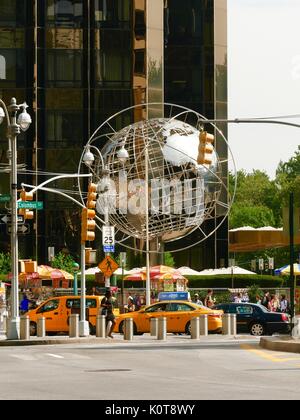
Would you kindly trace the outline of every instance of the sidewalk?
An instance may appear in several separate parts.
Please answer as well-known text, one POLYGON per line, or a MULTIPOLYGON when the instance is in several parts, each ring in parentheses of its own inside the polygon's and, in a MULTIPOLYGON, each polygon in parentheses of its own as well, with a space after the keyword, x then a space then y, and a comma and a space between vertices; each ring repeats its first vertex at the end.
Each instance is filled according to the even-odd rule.
POLYGON ((275 337, 261 338, 260 343, 260 347, 264 348, 265 349, 273 351, 285 352, 294 353, 300 353, 300 339, 298 338, 294 338, 290 336, 282 336, 280 337, 275 337))
POLYGON ((210 335, 206 337, 202 337, 198 340, 192 340, 190 336, 184 335, 180 336, 172 334, 167 334, 167 340, 159 340, 155 337, 151 337, 149 333, 142 336, 134 336, 133 341, 127 341, 123 339, 123 335, 118 334, 114 334, 114 339, 106 338, 97 338, 93 336, 78 338, 70 338, 67 336, 48 336, 44 338, 32 337, 28 340, 7 340, 5 335, 0 333, 0 347, 5 346, 23 346, 46 345, 60 345, 85 344, 117 347, 127 345, 137 345, 141 346, 146 345, 150 345, 154 347, 160 345, 166 346, 181 345, 188 345, 200 343, 211 343, 215 342, 220 344, 223 343, 235 343, 239 341, 245 342, 243 341, 259 342, 258 339, 250 336, 234 336, 210 335))

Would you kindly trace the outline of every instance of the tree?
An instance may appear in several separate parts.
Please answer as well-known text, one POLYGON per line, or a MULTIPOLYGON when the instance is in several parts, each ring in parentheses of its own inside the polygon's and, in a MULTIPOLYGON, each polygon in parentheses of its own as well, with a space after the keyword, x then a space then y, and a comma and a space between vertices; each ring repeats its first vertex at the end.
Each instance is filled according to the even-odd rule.
POLYGON ((287 206, 289 201, 289 194, 294 191, 295 204, 300 205, 300 146, 298 146, 298 149, 293 157, 289 161, 285 162, 280 162, 277 169, 276 174, 276 183, 279 194, 280 200, 283 206, 287 206))
POLYGON ((75 261, 72 256, 64 254, 64 253, 61 252, 55 256, 52 262, 52 267, 55 268, 64 270, 72 274, 75 261))
POLYGON ((0 253, 0 274, 8 274, 11 270, 11 257, 9 253, 0 253))
MULTIPOLYGON (((237 172, 237 189, 234 203, 233 204, 230 216, 230 228, 234 228, 241 227, 246 225, 254 227, 271 226, 281 226, 282 221, 281 217, 280 202, 276 183, 275 181, 271 181, 266 173, 255 169, 252 173, 247 173, 243 170, 237 172)), ((231 194, 233 194, 235 178, 231 173, 228 181, 231 194)))

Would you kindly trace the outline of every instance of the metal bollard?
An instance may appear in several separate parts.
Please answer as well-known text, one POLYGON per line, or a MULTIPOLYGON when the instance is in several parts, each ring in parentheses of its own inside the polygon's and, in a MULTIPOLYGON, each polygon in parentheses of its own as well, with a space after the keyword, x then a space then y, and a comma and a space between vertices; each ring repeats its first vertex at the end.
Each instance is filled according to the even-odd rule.
POLYGON ((237 334, 237 318, 236 314, 230 314, 230 321, 231 331, 231 335, 236 336, 237 334))
POLYGON ((200 337, 200 321, 199 317, 193 317, 191 320, 191 338, 194 339, 198 340, 200 337))
POLYGON ((125 319, 124 328, 124 340, 128 341, 132 341, 133 339, 133 318, 127 318, 125 319))
POLYGON ((157 337, 158 331, 158 319, 156 318, 151 318, 150 321, 150 335, 153 336, 157 337))
POLYGON ((72 338, 78 338, 79 336, 79 315, 77 314, 71 314, 69 318, 69 337, 72 338))
POLYGON ((199 324, 200 336, 208 336, 208 315, 206 314, 202 314, 204 315, 200 315, 200 322, 199 324))
POLYGON ((46 335, 46 330, 45 317, 42 317, 38 319, 37 324, 37 337, 42 338, 44 338, 46 335))
POLYGON ((20 339, 23 340, 29 340, 30 338, 30 323, 29 316, 24 315, 26 316, 20 316, 20 339))
POLYGON ((231 315, 229 314, 224 314, 222 318, 222 334, 225 335, 231 335, 231 315))
POLYGON ((7 331, 7 315, 3 315, 2 328, 3 332, 6 333, 7 331))
POLYGON ((167 319, 166 317, 162 317, 158 319, 158 330, 157 339, 160 340, 166 340, 167 334, 167 319))
POLYGON ((101 338, 106 338, 106 317, 103 315, 97 315, 96 324, 96 337, 101 338))

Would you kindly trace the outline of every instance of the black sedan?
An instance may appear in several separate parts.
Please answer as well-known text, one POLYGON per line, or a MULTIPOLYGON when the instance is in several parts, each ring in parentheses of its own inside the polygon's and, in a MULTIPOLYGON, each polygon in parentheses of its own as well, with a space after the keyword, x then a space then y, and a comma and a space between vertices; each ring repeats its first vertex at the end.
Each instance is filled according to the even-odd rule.
POLYGON ((285 334, 290 332, 290 319, 289 315, 282 313, 273 313, 266 309, 264 306, 250 303, 230 303, 226 304, 219 304, 213 309, 223 310, 226 314, 237 314, 237 333, 249 333, 254 336, 273 335, 271 334, 278 333, 285 334))

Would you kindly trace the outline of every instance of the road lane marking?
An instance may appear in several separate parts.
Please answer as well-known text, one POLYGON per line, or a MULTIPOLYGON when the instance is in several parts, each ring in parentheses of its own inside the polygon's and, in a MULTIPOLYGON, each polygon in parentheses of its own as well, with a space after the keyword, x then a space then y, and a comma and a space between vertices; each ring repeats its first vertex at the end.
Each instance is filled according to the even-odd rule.
POLYGON ((60 355, 48 353, 46 353, 47 356, 59 359, 64 359, 64 357, 60 355))
POLYGON ((244 350, 248 351, 260 357, 273 362, 276 363, 285 363, 293 361, 299 361, 300 359, 299 357, 284 357, 286 356, 281 354, 278 356, 279 355, 273 356, 273 355, 262 350, 259 350, 252 346, 247 344, 242 344, 240 347, 244 350))

